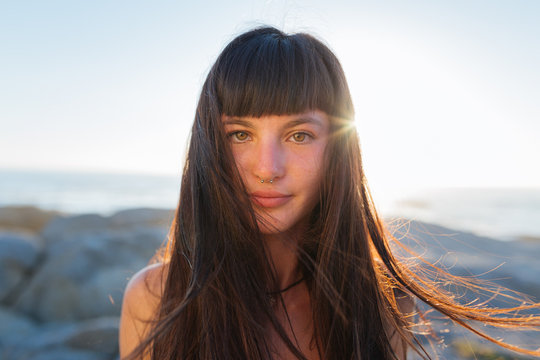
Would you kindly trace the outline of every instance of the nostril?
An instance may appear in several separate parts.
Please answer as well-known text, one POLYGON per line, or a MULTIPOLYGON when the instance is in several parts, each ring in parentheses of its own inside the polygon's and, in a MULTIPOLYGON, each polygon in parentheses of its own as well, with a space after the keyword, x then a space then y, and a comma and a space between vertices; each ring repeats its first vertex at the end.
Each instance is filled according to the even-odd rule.
POLYGON ((275 179, 276 178, 264 179, 263 179, 259 177, 259 181, 262 183, 273 183, 275 179))

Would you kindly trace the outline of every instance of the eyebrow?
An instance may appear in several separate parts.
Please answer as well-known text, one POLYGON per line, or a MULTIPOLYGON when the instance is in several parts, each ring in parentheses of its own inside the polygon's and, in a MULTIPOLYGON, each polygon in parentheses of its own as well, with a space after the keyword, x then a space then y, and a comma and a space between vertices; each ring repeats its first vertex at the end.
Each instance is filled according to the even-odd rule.
POLYGON ((224 124, 227 125, 241 125, 250 128, 254 128, 254 127, 251 122, 237 118, 228 118, 228 119, 223 121, 224 124))
POLYGON ((298 125, 306 124, 311 124, 319 127, 323 127, 323 125, 319 119, 309 116, 302 116, 294 120, 290 121, 286 124, 285 124, 284 128, 290 128, 294 127, 298 125))
MULTIPOLYGON (((291 128, 299 125, 306 124, 311 124, 319 127, 323 127, 321 121, 316 118, 309 116, 301 116, 297 118, 286 123, 283 127, 285 129, 291 128)), ((222 122, 226 125, 241 125, 253 129, 254 127, 252 122, 244 120, 240 118, 230 117, 222 122)))

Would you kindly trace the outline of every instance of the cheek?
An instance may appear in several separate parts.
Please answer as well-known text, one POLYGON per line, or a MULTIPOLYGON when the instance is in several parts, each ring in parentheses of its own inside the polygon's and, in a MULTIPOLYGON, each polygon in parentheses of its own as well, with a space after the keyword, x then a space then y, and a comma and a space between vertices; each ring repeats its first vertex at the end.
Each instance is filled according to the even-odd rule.
POLYGON ((319 191, 322 185, 322 183, 325 173, 326 168, 325 155, 325 147, 322 147, 319 151, 314 161, 313 168, 313 172, 315 191, 317 192, 317 196, 319 195, 319 191))
POLYGON ((235 160, 235 164, 243 180, 244 178, 245 180, 245 174, 247 166, 247 160, 245 154, 238 151, 232 151, 232 152, 234 160, 235 160))
POLYGON ((322 180, 324 171, 323 167, 323 163, 322 152, 313 154, 311 156, 304 158, 300 161, 298 163, 297 179, 302 185, 305 189, 309 191, 310 197, 318 197, 319 189, 321 185, 322 180))
POLYGON ((317 149, 317 151, 310 153, 303 157, 299 160, 299 164, 301 164, 302 171, 304 171, 305 175, 315 179, 319 179, 323 171, 323 149, 317 149))

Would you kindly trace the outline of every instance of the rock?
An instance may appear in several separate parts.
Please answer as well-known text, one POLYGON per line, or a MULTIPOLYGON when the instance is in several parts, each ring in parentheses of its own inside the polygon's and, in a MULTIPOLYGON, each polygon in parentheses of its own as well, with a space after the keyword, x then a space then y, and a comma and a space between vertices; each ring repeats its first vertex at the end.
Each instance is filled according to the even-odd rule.
POLYGON ((107 218, 97 214, 83 214, 85 215, 68 216, 58 217, 51 221, 42 231, 42 236, 46 241, 48 245, 63 241, 69 240, 77 237, 83 234, 92 235, 100 235, 107 231, 108 222, 107 218))
POLYGON ((153 228, 168 229, 174 215, 174 211, 170 210, 158 209, 143 208, 120 211, 110 217, 106 217, 96 214, 86 214, 82 215, 58 217, 49 223, 44 229, 42 233, 43 238, 50 244, 61 241, 68 241, 84 234, 95 236, 111 231, 132 230, 153 228))
POLYGON ((41 328, 39 333, 27 339, 27 348, 41 349, 59 347, 67 347, 77 350, 87 350, 112 355, 116 354, 118 350, 117 337, 118 339, 119 317, 102 317, 75 323, 66 323, 62 324, 52 323, 41 328))
POLYGON ((141 208, 137 209, 132 209, 120 211, 111 216, 109 220, 109 226, 113 228, 127 228, 131 227, 152 226, 163 227, 168 228, 172 222, 175 212, 174 210, 164 209, 141 208))
POLYGON ((66 344, 70 347, 76 349, 83 349, 111 355, 115 355, 118 351, 118 345, 119 317, 108 317, 93 319, 79 324, 76 332, 75 332, 66 340, 66 344))
POLYGON ((52 211, 42 210, 32 206, 8 206, 0 208, 0 228, 11 230, 24 230, 36 233, 40 232, 48 222, 61 214, 56 211, 52 211))
POLYGON ((86 313, 88 317, 99 316, 103 314, 114 315, 119 314, 120 308, 122 302, 124 289, 128 281, 137 269, 146 265, 147 261, 141 266, 133 266, 132 270, 128 270, 124 267, 111 267, 99 272, 87 282, 79 290, 79 296, 80 300, 79 307, 87 309, 86 313))
POLYGON ((22 342, 26 338, 37 333, 38 325, 34 322, 23 315, 13 312, 11 309, 0 307, 0 353, 1 353, 14 346, 22 342))
POLYGON ((73 321, 101 316, 118 316, 120 311, 122 293, 130 276, 146 265, 166 238, 167 233, 166 229, 149 228, 130 231, 108 231, 95 234, 85 233, 67 240, 53 243, 48 250, 47 258, 40 270, 33 278, 14 306, 17 310, 42 321, 73 321))
MULTIPOLYGON (((520 305, 524 295, 516 295, 511 291, 518 291, 528 296, 532 296, 534 301, 540 301, 540 261, 540 246, 531 243, 514 241, 508 242, 477 236, 473 234, 456 231, 439 226, 413 221, 393 233, 401 242, 412 249, 424 259, 447 271, 453 275, 464 276, 473 281, 488 281, 493 283, 492 290, 502 290, 503 294, 517 296, 515 300, 499 295, 489 301, 489 307, 507 308, 520 305)), ((478 293, 465 288, 451 281, 446 289, 463 296, 457 299, 461 303, 468 303, 480 299, 474 303, 479 303, 490 298, 493 294, 486 291, 478 293)), ((520 344, 519 337, 525 336, 523 332, 513 331, 502 331, 494 337, 503 337, 511 343, 520 344)), ((458 335, 460 327, 453 327, 446 337, 458 335)), ((394 246, 398 253, 411 257, 398 247, 394 246)), ((462 336, 470 336, 470 332, 465 332, 462 336)), ((538 310, 530 310, 538 316, 538 310)), ((521 314, 527 314, 529 311, 522 311, 521 314)), ((483 326, 482 331, 488 331, 483 326)))
POLYGON ((136 271, 145 266, 162 244, 166 242, 170 218, 174 213, 169 210, 147 209, 133 209, 119 212, 110 217, 92 214, 58 217, 49 223, 42 233, 47 245, 46 258, 38 273, 33 278, 16 303, 16 309, 41 321, 72 321, 106 315, 113 316, 119 314, 122 293, 127 281, 136 271))
POLYGON ((19 341, 11 341, 10 346, 3 347, 3 353, 10 354, 9 359, 34 359, 38 358, 49 359, 56 359, 54 355, 59 359, 111 359, 118 354, 118 335, 119 317, 103 317, 76 323, 55 323, 47 324, 39 328, 39 331, 19 333, 19 341))
POLYGON ((413 221, 407 226, 395 231, 394 235, 403 243, 430 262, 437 262, 437 266, 448 269, 451 274, 468 276, 475 275, 485 280, 496 279, 503 279, 496 282, 513 290, 531 290, 535 293, 528 294, 540 298, 540 280, 537 276, 540 272, 540 264, 537 260, 540 256, 540 246, 529 243, 513 241, 509 242, 501 241, 484 237, 480 237, 470 233, 459 232, 436 225, 413 221))
POLYGON ((91 351, 74 350, 69 348, 57 347, 57 348, 34 350, 28 350, 20 349, 14 353, 7 353, 5 360, 111 360, 111 357, 105 354, 90 352, 91 351))
POLYGON ((5 303, 13 300, 12 297, 17 295, 12 293, 17 290, 29 276, 38 262, 39 255, 41 254, 43 245, 41 240, 35 236, 28 233, 2 231, 0 234, 0 303, 5 303))

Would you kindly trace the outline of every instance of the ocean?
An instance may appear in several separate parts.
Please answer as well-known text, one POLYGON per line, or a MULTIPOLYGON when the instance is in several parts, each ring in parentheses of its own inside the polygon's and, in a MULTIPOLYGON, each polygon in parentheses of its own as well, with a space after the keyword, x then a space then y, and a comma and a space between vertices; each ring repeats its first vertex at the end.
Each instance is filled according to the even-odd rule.
MULTIPOLYGON (((422 188, 374 192, 376 207, 384 218, 400 217, 433 223, 456 230, 465 231, 502 240, 533 240, 540 241, 540 188, 422 188)), ((75 214, 86 213, 96 213, 108 215, 123 209, 146 207, 175 209, 178 201, 180 184, 180 176, 166 176, 131 174, 80 173, 73 172, 27 171, 0 170, 0 206, 28 205, 75 214)))

